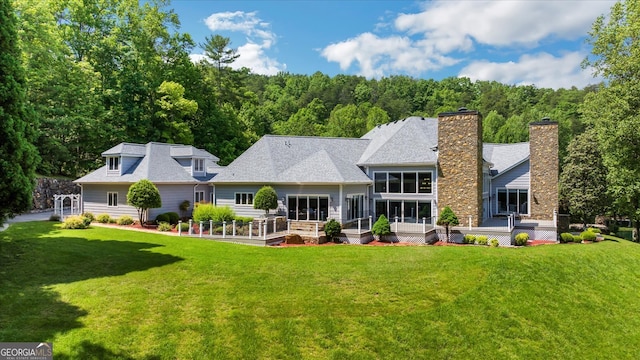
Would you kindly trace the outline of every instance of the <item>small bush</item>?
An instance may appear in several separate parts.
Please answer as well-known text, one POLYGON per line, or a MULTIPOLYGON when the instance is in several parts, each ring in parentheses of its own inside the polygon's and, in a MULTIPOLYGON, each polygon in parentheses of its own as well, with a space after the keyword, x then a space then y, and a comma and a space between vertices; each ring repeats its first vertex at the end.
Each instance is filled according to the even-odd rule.
POLYGON ((476 240, 477 244, 482 245, 487 245, 488 243, 488 237, 484 235, 478 235, 476 238, 476 240))
POLYGON ((580 243, 582 240, 581 236, 579 235, 573 235, 573 242, 576 243, 580 243))
POLYGON ((169 223, 172 225, 176 225, 180 219, 180 217, 178 213, 174 212, 167 212, 166 214, 169 218, 169 223))
POLYGON ((81 214, 81 218, 82 218, 84 223, 86 227, 89 227, 92 221, 92 220, 90 217, 86 217, 82 215, 81 214))
POLYGON ((170 221, 169 215, 166 213, 162 213, 158 215, 157 214, 155 221, 159 224, 162 222, 169 223, 170 221))
POLYGON ((178 228, 183 232, 188 232, 189 228, 189 226, 188 222, 183 222, 179 224, 178 228))
POLYGON ((475 235, 465 234, 463 238, 463 243, 466 244, 475 244, 476 240, 476 236, 475 235))
POLYGON ((83 217, 78 215, 73 215, 75 216, 70 216, 65 219, 62 225, 62 228, 67 229, 86 229, 88 225, 86 225, 83 217))
POLYGON ((96 218, 96 220, 100 223, 106 224, 111 222, 111 219, 109 214, 99 214, 96 218))
POLYGON ((237 223, 249 223, 253 221, 253 219, 252 217, 248 217, 236 216, 235 219, 237 223))
POLYGON ((494 238, 493 237, 490 241, 489 239, 489 245, 492 247, 497 247, 499 246, 499 242, 498 239, 494 238))
POLYGON ((130 225, 134 222, 132 217, 128 215, 124 215, 118 218, 116 223, 119 225, 130 225))
POLYGON ((327 237, 328 241, 333 241, 337 239, 340 234, 342 230, 341 224, 337 221, 335 219, 331 219, 325 224, 324 229, 324 231, 327 237))
POLYGON ((601 229, 593 227, 589 228, 588 227, 588 231, 598 234, 600 234, 602 232, 601 229))
POLYGON ((378 219, 374 224, 372 228, 372 234, 375 235, 382 236, 387 235, 391 233, 390 225, 388 220, 385 215, 381 215, 378 219))
POLYGON ((563 243, 570 243, 574 241, 574 235, 573 235, 570 233, 561 233, 560 236, 560 242, 563 243))
POLYGON ((167 231, 171 231, 172 229, 172 227, 170 223, 166 222, 159 222, 158 225, 157 230, 165 232, 167 231))
POLYGON ((86 212, 80 215, 83 216, 81 217, 88 219, 89 219, 89 223, 93 222, 95 220, 95 216, 90 212, 86 212))
POLYGON ((215 206, 211 204, 200 204, 193 210, 193 218, 194 222, 199 223, 200 221, 207 222, 211 220, 215 222, 221 222, 225 221, 230 222, 235 218, 235 214, 233 210, 228 206, 215 206))
POLYGON ((60 220, 60 216, 57 214, 53 214, 49 217, 49 221, 57 221, 59 222, 60 220))
POLYGON ((580 238, 583 240, 581 241, 595 241, 596 239, 597 234, 589 230, 585 231, 584 231, 580 234, 580 238))
POLYGON ((518 233, 515 237, 515 242, 516 246, 522 246, 526 245, 526 244, 529 239, 529 234, 525 232, 521 232, 523 233, 518 233))

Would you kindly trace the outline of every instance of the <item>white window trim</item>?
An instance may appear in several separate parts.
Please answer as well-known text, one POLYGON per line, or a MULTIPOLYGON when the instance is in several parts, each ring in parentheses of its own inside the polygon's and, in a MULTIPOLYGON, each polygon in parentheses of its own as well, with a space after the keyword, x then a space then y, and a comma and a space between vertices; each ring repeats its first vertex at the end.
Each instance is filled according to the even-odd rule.
POLYGON ((121 164, 120 157, 114 156, 110 156, 106 158, 107 173, 120 173, 121 164), (113 162, 117 163, 115 164, 116 166, 112 168, 113 162))
POLYGON ((204 193, 206 193, 202 190, 198 190, 194 191, 194 200, 197 204, 198 203, 205 201, 205 197, 204 193), (200 196, 198 195, 199 193, 200 195, 200 196), (200 198, 199 200, 197 199, 200 198))
POLYGON ((255 194, 252 192, 235 192, 234 195, 234 204, 238 206, 253 206, 255 199, 255 194), (242 201, 242 195, 246 195, 246 197, 244 197, 248 200, 244 203, 242 201), (240 202, 237 201, 237 196, 240 195, 240 202), (249 195, 251 195, 251 202, 249 202, 249 195))
POLYGON ((498 215, 510 214, 511 213, 507 208, 507 212, 500 212, 498 200, 498 195, 500 190, 505 190, 507 193, 507 205, 508 207, 508 197, 509 191, 518 191, 518 203, 519 201, 519 191, 523 190, 527 190, 527 213, 520 213, 518 210, 517 214, 524 216, 530 216, 531 212, 531 200, 530 202, 531 193, 530 189, 525 187, 506 187, 497 187, 495 191, 495 214, 498 215))
POLYGON ((107 192, 107 207, 113 208, 118 207, 118 192, 107 192), (115 205, 112 205, 113 201, 112 200, 112 195, 114 195, 115 193, 115 205))
POLYGON ((203 158, 194 158, 193 161, 193 172, 196 173, 204 173, 205 171, 205 159, 203 158))

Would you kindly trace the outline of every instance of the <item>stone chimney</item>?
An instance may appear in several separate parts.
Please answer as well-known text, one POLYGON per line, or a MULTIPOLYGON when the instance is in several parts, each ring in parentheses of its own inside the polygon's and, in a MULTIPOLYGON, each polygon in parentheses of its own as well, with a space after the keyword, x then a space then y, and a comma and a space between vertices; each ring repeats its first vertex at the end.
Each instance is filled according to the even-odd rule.
POLYGON ((461 108, 456 112, 438 114, 438 164, 437 191, 438 211, 442 211, 445 206, 449 206, 457 216, 461 225, 468 225, 470 215, 472 226, 480 226, 483 218, 482 195, 483 188, 482 125, 482 115, 477 111, 461 108))
POLYGON ((553 220, 554 212, 558 210, 559 195, 558 194, 559 162, 558 151, 559 147, 558 130, 558 123, 547 118, 544 118, 538 122, 531 123, 529 128, 530 148, 530 203, 531 218, 539 220, 553 220))

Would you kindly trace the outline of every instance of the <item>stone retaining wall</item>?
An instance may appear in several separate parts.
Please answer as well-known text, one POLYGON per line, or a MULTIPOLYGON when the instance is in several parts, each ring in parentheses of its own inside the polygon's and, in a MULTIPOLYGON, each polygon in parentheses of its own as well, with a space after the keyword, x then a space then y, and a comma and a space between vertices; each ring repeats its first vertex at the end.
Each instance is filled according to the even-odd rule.
POLYGON ((36 185, 33 193, 32 210, 41 210, 54 208, 54 195, 63 194, 81 194, 81 189, 79 185, 73 183, 72 180, 62 180, 51 178, 38 178, 36 181, 36 185))

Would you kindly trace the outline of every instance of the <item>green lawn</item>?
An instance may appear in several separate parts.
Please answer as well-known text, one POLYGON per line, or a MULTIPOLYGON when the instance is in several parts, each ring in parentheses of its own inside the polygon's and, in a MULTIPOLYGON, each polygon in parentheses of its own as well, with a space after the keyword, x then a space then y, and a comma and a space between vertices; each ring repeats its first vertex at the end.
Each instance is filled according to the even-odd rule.
POLYGON ((56 223, 16 223, 0 235, 0 341, 53 341, 56 359, 304 359, 410 359, 638 359, 640 349, 640 245, 623 240, 597 243, 530 247, 524 249, 476 247, 326 246, 322 247, 262 248, 97 227, 87 230, 61 230, 56 223))

